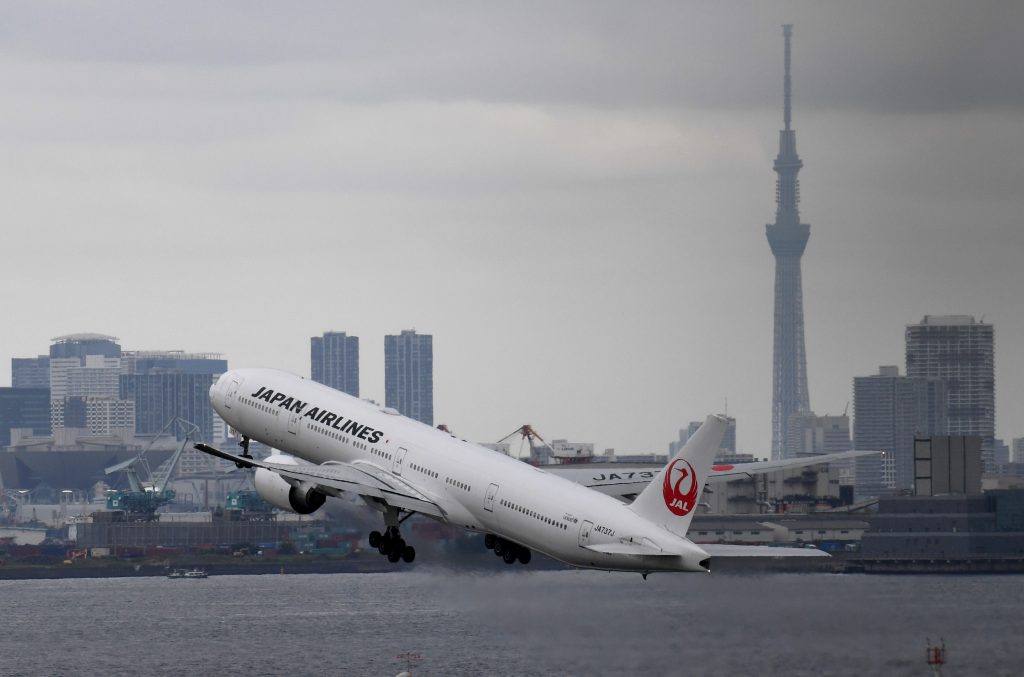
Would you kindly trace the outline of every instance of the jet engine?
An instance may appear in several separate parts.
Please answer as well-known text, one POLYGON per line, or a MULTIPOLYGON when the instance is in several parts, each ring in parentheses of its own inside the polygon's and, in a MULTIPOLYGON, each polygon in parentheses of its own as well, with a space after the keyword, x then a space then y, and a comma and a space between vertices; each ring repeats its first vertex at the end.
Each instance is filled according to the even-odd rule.
MULTIPOLYGON (((326 499, 326 495, 316 490, 314 486, 305 482, 292 485, 275 472, 261 468, 257 468, 254 475, 254 483, 256 491, 260 497, 269 503, 279 508, 301 514, 309 514, 314 512, 324 505, 326 499)), ((278 456, 268 459, 278 463, 286 462, 283 457, 278 456)), ((294 459, 288 459, 293 463, 294 459)))

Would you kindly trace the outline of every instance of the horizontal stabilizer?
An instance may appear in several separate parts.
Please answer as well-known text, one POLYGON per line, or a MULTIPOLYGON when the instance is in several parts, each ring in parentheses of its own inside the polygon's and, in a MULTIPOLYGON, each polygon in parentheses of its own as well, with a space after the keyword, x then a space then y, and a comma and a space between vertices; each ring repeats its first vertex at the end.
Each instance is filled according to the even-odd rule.
POLYGON ((719 558, 732 557, 830 557, 827 553, 815 548, 798 548, 767 546, 758 546, 715 544, 696 544, 702 549, 707 552, 710 556, 719 558))
POLYGON ((628 555, 667 556, 675 556, 677 553, 668 552, 655 547, 639 543, 609 543, 589 545, 584 547, 590 550, 601 553, 619 555, 623 554, 628 555))

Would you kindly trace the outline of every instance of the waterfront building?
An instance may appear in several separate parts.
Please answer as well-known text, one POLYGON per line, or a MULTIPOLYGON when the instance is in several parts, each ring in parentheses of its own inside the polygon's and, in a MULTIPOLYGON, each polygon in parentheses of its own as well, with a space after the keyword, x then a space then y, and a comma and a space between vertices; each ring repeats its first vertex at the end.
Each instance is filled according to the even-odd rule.
POLYGON ((949 494, 938 496, 912 496, 882 499, 869 531, 864 533, 859 557, 865 570, 882 573, 917 572, 984 572, 1019 571, 1020 560, 1024 553, 1024 490, 987 491, 984 495, 949 494))
POLYGON ((978 435, 982 441, 982 461, 987 471, 994 468, 995 404, 994 359, 994 333, 993 326, 966 315, 925 316, 919 324, 908 325, 906 329, 906 375, 913 378, 942 379, 946 384, 947 412, 947 432, 952 435, 978 435))
POLYGON ((6 447, 11 444, 11 429, 26 429, 37 435, 49 435, 51 431, 50 416, 50 399, 49 390, 45 388, 10 388, 2 387, 0 391, 0 447, 6 447))
POLYGON ((49 389, 50 385, 49 375, 49 355, 42 355, 34 358, 12 358, 11 362, 12 382, 12 388, 44 388, 49 389))
POLYGON ((359 337, 349 336, 344 332, 325 332, 321 337, 311 337, 311 380, 359 398, 359 337))
MULTIPOLYGON (((830 509, 852 501, 852 491, 842 483, 840 465, 835 463, 824 463, 815 465, 786 469, 710 484, 700 500, 707 514, 728 515, 778 513, 806 513, 830 509)), ((656 472, 661 468, 653 467, 651 471, 656 472)))
POLYGON ((884 451, 884 455, 863 456, 855 460, 857 497, 879 496, 912 490, 914 483, 913 448, 915 435, 941 434, 946 432, 946 383, 940 379, 912 378, 900 375, 897 366, 881 366, 877 375, 854 377, 854 449, 884 451))
POLYGON ((806 365, 802 292, 801 259, 809 238, 810 226, 800 221, 798 172, 803 165, 797 153, 795 131, 791 127, 791 24, 783 26, 785 42, 784 63, 784 129, 780 131, 778 155, 774 163, 774 170, 777 174, 775 222, 766 226, 766 235, 775 259, 772 426, 772 459, 796 457, 796 450, 785 448, 789 439, 788 426, 794 414, 810 410, 806 365))
POLYGON ((981 441, 978 436, 955 436, 934 435, 914 438, 914 496, 935 496, 951 494, 973 495, 982 493, 982 472, 981 441))
POLYGON ((385 406, 398 410, 401 414, 429 425, 433 425, 433 356, 431 335, 418 334, 413 330, 404 330, 398 335, 385 335, 385 406))

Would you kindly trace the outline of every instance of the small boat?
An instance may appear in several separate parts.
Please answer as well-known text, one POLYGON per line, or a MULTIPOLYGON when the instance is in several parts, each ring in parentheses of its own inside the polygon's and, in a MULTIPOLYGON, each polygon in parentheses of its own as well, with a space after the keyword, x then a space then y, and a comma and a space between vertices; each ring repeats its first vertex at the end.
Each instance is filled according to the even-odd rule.
POLYGON ((203 569, 198 568, 194 568, 190 570, 183 573, 183 578, 208 578, 208 573, 203 569))
POLYGON ((180 569, 175 569, 167 573, 167 578, 183 578, 185 574, 185 571, 180 569))

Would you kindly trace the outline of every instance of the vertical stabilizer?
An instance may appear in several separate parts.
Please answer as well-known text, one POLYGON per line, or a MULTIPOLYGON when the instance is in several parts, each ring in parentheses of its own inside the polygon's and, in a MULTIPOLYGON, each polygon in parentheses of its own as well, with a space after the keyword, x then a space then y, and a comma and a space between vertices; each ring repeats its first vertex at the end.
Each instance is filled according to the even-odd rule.
POLYGON ((724 416, 709 415, 703 424, 630 506, 636 514, 680 536, 685 536, 700 498, 715 457, 728 426, 727 420, 724 416))

